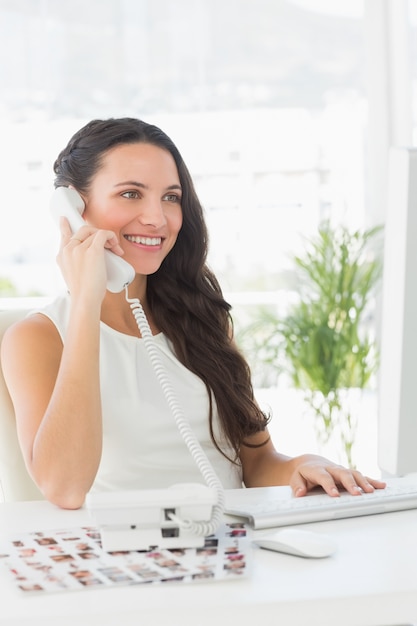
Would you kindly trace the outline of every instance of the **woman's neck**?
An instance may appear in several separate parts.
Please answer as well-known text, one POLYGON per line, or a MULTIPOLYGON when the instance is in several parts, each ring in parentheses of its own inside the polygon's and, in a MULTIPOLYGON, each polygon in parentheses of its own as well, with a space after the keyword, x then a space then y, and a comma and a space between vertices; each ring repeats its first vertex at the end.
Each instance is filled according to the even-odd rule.
MULTIPOLYGON (((133 315, 129 304, 126 299, 126 294, 123 290, 121 293, 115 293, 107 292, 103 301, 101 311, 101 319, 105 324, 122 333, 134 336, 140 336, 136 321, 133 315)), ((148 306, 146 294, 146 281, 140 281, 135 280, 128 288, 128 299, 138 298, 142 306, 153 334, 159 333, 159 329, 154 324, 152 314, 148 306)))

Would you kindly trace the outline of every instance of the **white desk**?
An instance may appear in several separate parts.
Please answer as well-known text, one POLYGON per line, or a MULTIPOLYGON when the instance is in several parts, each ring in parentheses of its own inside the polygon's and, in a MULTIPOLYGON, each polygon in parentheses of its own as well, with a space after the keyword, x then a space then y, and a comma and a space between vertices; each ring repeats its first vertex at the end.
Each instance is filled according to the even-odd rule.
MULTIPOLYGON (((133 626, 143 625, 162 626, 247 626, 398 626, 417 622, 417 510, 355 519, 310 524, 309 528, 331 533, 339 544, 338 552, 330 558, 309 560, 254 548, 253 575, 248 579, 223 583, 202 583, 186 585, 142 586, 68 592, 40 596, 22 596, 13 586, 6 571, 0 569, 0 626, 133 626)), ((92 523, 86 511, 63 511, 45 502, 25 502, 12 504, 0 504, 0 533, 72 527, 92 523)))

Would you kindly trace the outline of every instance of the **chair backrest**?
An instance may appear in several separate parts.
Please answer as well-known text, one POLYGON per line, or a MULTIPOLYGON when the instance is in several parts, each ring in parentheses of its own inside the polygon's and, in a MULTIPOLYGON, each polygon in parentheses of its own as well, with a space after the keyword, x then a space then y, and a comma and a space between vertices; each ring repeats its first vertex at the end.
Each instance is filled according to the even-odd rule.
MULTIPOLYGON (((5 502, 25 500, 39 500, 44 498, 27 471, 17 437, 16 424, 13 405, 4 380, 2 368, 0 364, 0 502, 3 496, 5 502)), ((27 310, 9 310, 0 312, 0 343, 7 328, 27 314, 27 310)))

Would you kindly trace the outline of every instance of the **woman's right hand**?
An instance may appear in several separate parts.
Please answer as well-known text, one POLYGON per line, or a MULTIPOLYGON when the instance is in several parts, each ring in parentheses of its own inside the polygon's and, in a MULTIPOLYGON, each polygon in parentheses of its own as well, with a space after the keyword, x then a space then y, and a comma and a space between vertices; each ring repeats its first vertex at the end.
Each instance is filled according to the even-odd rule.
POLYGON ((120 245, 114 232, 107 230, 100 230, 86 223, 73 234, 66 218, 60 217, 61 245, 57 257, 57 261, 71 295, 75 297, 81 293, 95 301, 102 301, 106 292, 107 278, 104 252, 107 248, 117 255, 122 256, 124 252, 120 245))

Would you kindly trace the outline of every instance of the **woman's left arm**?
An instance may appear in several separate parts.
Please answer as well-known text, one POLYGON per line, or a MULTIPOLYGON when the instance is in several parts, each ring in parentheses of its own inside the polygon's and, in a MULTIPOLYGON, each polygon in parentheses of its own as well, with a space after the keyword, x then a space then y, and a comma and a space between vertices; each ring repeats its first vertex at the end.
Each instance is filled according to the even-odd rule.
POLYGON ((240 457, 243 473, 243 481, 246 487, 258 487, 280 485, 290 485, 295 496, 304 496, 310 490, 316 486, 321 486, 330 496, 339 496, 339 488, 345 489, 353 495, 358 495, 363 492, 369 492, 386 487, 383 481, 366 477, 356 470, 346 468, 318 455, 310 454, 305 454, 295 457, 289 457, 277 452, 270 438, 265 444, 258 447, 253 446, 264 443, 269 437, 267 429, 247 439, 240 449, 240 457))

